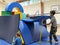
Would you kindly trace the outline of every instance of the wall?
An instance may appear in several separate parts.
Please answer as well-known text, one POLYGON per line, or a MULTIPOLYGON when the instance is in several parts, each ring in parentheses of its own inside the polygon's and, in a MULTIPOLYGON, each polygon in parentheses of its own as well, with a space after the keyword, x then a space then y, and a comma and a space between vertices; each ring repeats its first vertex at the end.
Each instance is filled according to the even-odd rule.
POLYGON ((53 4, 54 5, 60 5, 60 0, 50 0, 48 2, 44 2, 45 4, 45 6, 44 10, 45 8, 45 13, 49 12, 51 9, 53 4))
MULTIPOLYGON (((45 13, 49 13, 50 9, 51 11, 52 5, 60 5, 60 0, 49 0, 51 1, 45 2, 45 11, 44 9, 45 13)), ((60 14, 56 14, 55 16, 57 21, 57 24, 60 24, 60 14)))
POLYGON ((1 15, 1 11, 4 11, 6 5, 2 4, 1 3, 0 1, 0 17, 1 15))
MULTIPOLYGON (((60 5, 60 0, 48 0, 50 1, 45 1, 44 4, 44 11, 45 13, 49 13, 49 12, 51 9, 52 5, 60 5)), ((25 11, 25 13, 31 13, 29 12, 33 13, 37 10, 39 9, 40 11, 40 4, 38 4, 40 3, 31 5, 25 6, 23 6, 23 7, 25 11)))
POLYGON ((38 10, 40 10, 40 4, 35 4, 26 6, 23 7, 25 12, 25 13, 32 14, 33 14, 38 10))
MULTIPOLYGON (((29 5, 27 6, 23 6, 25 13, 27 13, 31 15, 35 14, 35 13, 38 9, 40 14, 42 12, 40 11, 41 9, 39 2, 38 4, 29 5)), ((52 7, 52 5, 60 5, 60 0, 50 0, 46 2, 44 2, 44 13, 49 13, 52 7)), ((56 14, 55 16, 57 20, 57 23, 60 24, 60 20, 59 22, 60 18, 60 14, 56 14)))

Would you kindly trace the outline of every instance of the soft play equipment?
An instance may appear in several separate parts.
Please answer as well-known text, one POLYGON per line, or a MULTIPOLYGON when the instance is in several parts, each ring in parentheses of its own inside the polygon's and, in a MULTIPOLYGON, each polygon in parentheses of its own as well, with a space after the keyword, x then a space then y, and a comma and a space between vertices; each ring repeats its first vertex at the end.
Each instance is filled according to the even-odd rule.
POLYGON ((11 16, 12 14, 12 12, 2 11, 2 16, 11 16))
POLYGON ((0 45, 12 45, 10 44, 4 40, 0 39, 0 45))
MULTIPOLYGON (((26 16, 24 12, 23 7, 17 2, 13 2, 9 4, 8 4, 5 9, 6 12, 13 12, 13 8, 14 9, 17 9, 15 10, 14 11, 13 15, 14 13, 14 15, 19 14, 20 16, 20 20, 24 18, 25 20, 26 16)), ((22 37, 22 36, 21 35, 21 37, 22 37)), ((22 42, 23 44, 23 41, 22 42)))
MULTIPOLYGON (((44 26, 44 25, 42 25, 42 20, 44 20, 44 23, 47 23, 45 22, 47 18, 51 18, 49 16, 36 16, 36 17, 34 17, 33 18, 31 17, 31 19, 25 19, 26 18, 26 14, 24 13, 24 11, 21 5, 18 2, 12 2, 12 3, 10 3, 9 5, 6 6, 5 11, 7 11, 5 12, 8 15, 9 14, 10 15, 10 11, 12 13, 13 12, 13 14, 20 14, 20 19, 25 18, 19 22, 19 16, 18 15, 16 15, 15 16, 13 15, 13 16, 4 16, 4 19, 3 16, 0 17, 1 18, 0 20, 2 21, 0 21, 0 26, 1 28, 0 28, 0 42, 2 42, 2 43, 0 43, 1 45, 5 45, 6 44, 6 45, 10 45, 10 43, 12 43, 13 38, 18 30, 18 26, 19 26, 20 32, 21 33, 23 39, 24 39, 24 43, 25 45, 39 45, 38 43, 34 43, 40 41, 40 38, 41 38, 42 41, 46 41, 48 39, 49 34, 46 27, 46 25, 44 26), (17 12, 13 12, 13 9, 16 8, 17 12), (18 25, 18 23, 20 24, 18 25), (42 29, 40 27, 42 27, 42 29), (43 33, 41 34, 41 32, 43 33), (5 34, 3 35, 3 34, 5 34), (40 37, 40 36, 42 36, 40 37), (7 13, 6 12, 7 12, 7 13), (3 43, 3 44, 2 44, 3 43)), ((4 15, 4 12, 3 12, 3 15, 4 15)), ((12 14, 11 14, 12 15, 12 14)))
POLYGON ((10 43, 11 45, 13 38, 14 37, 15 37, 18 30, 18 28, 19 24, 18 26, 19 20, 19 15, 13 15, 9 16, 0 16, 0 45, 5 45, 6 42, 6 45, 10 45, 7 43, 10 43))
POLYGON ((37 17, 39 18, 35 17, 32 19, 25 19, 21 21, 20 20, 19 28, 23 38, 26 45, 28 44, 32 44, 31 43, 39 41, 40 39, 40 26, 42 26, 42 31, 41 29, 42 33, 42 39, 41 40, 46 41, 48 38, 49 34, 46 27, 42 25, 42 19, 46 20, 46 19, 51 17, 48 16, 39 16, 37 17))
POLYGON ((26 19, 26 14, 24 13, 22 13, 22 19, 26 19))
POLYGON ((26 44, 29 44, 31 42, 32 44, 33 41, 30 30, 29 29, 27 25, 26 27, 26 24, 22 21, 21 20, 19 26, 22 36, 23 37, 26 44), (26 43, 26 42, 27 42, 28 43, 26 43))
POLYGON ((13 8, 18 7, 16 8, 20 8, 19 9, 23 14, 24 11, 22 6, 17 2, 14 2, 10 3, 10 4, 6 6, 5 11, 9 11, 12 12, 13 8))
POLYGON ((34 43, 33 39, 31 35, 31 33, 28 27, 29 26, 25 26, 27 25, 22 21, 20 21, 19 26, 19 28, 21 32, 19 33, 21 33, 24 40, 25 45, 39 45, 38 43, 34 43), (30 43, 31 43, 32 44, 30 44, 30 43))
POLYGON ((17 2, 13 2, 9 4, 8 4, 5 9, 5 11, 13 12, 13 9, 16 8, 17 12, 15 10, 14 14, 20 14, 20 19, 22 19, 22 13, 24 13, 23 7, 17 2))
POLYGON ((14 12, 15 15, 18 14, 20 15, 20 20, 22 20, 22 12, 14 12))

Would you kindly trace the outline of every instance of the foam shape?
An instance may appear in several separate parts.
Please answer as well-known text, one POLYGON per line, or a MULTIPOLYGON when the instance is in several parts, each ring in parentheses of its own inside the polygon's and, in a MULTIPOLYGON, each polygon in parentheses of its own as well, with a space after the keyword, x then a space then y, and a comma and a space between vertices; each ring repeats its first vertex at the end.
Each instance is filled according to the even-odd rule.
POLYGON ((24 41, 20 32, 20 30, 18 30, 18 33, 20 33, 20 37, 22 40, 22 44, 24 44, 24 41))
POLYGON ((0 45, 12 45, 7 42, 1 39, 0 40, 0 45))
POLYGON ((22 18, 22 12, 20 12, 19 8, 14 8, 13 11, 15 15, 19 14, 20 16, 20 21, 22 18))
POLYGON ((17 35, 16 34, 18 30, 19 17, 19 15, 13 15, 9 16, 0 16, 0 39, 2 39, 10 43, 12 43, 13 37, 17 35))
POLYGON ((38 31, 40 30, 42 33, 42 38, 48 37, 49 35, 49 34, 45 26, 39 25, 39 23, 37 21, 35 24, 35 30, 38 31))
POLYGON ((24 40, 25 44, 29 44, 33 42, 33 41, 30 30, 29 29, 27 25, 22 21, 20 21, 19 28, 21 33, 24 40))
POLYGON ((20 21, 22 18, 22 12, 14 12, 15 15, 18 14, 20 15, 20 21))
POLYGON ((29 17, 35 21, 42 21, 43 18, 45 20, 51 18, 50 16, 37 16, 33 17, 29 17))
POLYGON ((41 26, 42 28, 41 32, 42 30, 42 38, 48 37, 49 35, 48 31, 47 30, 44 26, 41 26))
POLYGON ((27 19, 23 19, 22 21, 27 22, 34 22, 34 20, 29 18, 25 18, 27 19))
MULTIPOLYGON (((39 41, 40 38, 40 25, 38 23, 35 22, 34 24, 34 21, 31 20, 29 19, 29 20, 25 20, 26 21, 22 20, 22 21, 24 21, 25 24, 26 24, 26 26, 28 26, 29 29, 31 33, 31 36, 32 36, 33 40, 35 42, 35 41, 39 41), (38 26, 39 25, 39 28, 37 28, 38 26), (30 21, 29 21, 30 20, 30 21), (37 27, 36 27, 37 26, 37 27)), ((28 29, 27 30, 28 30, 28 29)))
MULTIPOLYGON (((50 35, 49 34, 45 26, 40 25, 39 22, 35 22, 29 19, 31 21, 26 22, 28 21, 26 19, 24 22, 26 25, 26 27, 27 25, 30 31, 34 42, 37 41, 41 40, 40 39, 40 32, 42 32, 42 38, 46 38, 50 35), (42 26, 42 30, 41 28, 42 26)), ((27 28, 27 30, 28 30, 28 29, 27 28)))
POLYGON ((20 12, 19 8, 15 7, 17 8, 13 8, 13 12, 20 12))
MULTIPOLYGON (((46 19, 50 17, 44 17, 44 16, 40 16, 39 18, 38 17, 35 17, 35 19, 23 19, 22 22, 20 22, 21 25, 19 25, 20 27, 19 28, 20 28, 20 30, 23 30, 22 32, 24 32, 25 29, 26 29, 26 33, 28 29, 30 31, 31 34, 30 36, 32 37, 33 40, 33 42, 38 41, 40 40, 40 35, 41 33, 40 32, 42 32, 42 35, 41 34, 43 40, 47 40, 47 38, 49 35, 48 31, 47 30, 45 26, 42 26, 42 24, 39 24, 42 21, 43 18, 46 18, 46 19), (36 18, 38 18, 36 19, 36 18), (24 25, 22 26, 22 25, 24 25), (40 22, 39 22, 40 21, 40 22), (25 23, 25 24, 24 24, 25 23), (41 27, 42 27, 42 28, 41 27), (37 36, 37 37, 36 36, 37 36)), ((26 39, 24 40, 26 44, 27 43, 27 44, 31 43, 32 41, 31 42, 29 41, 29 43, 27 43, 28 41, 25 41, 26 39)), ((24 35, 25 36, 27 34, 23 33, 24 35)), ((29 34, 27 38, 29 37, 29 34)), ((23 37, 23 38, 26 38, 26 37, 23 37)), ((29 40, 29 39, 28 40, 29 40)))
POLYGON ((34 22, 26 22, 26 19, 25 22, 22 20, 22 22, 20 22, 20 25, 19 25, 20 31, 22 31, 22 36, 25 36, 23 37, 26 44, 28 44, 32 42, 32 40, 30 40, 30 39, 33 39, 33 41, 35 42, 35 41, 39 41, 40 40, 40 30, 42 32, 42 35, 41 36, 42 36, 42 40, 46 40, 49 35, 49 33, 48 33, 47 29, 44 26, 41 25, 39 25, 39 23, 37 22, 34 23, 34 22), (42 31, 40 27, 42 27, 42 31), (26 34, 28 37, 26 37, 26 34), (25 32, 25 30, 27 31, 25 32), (27 32, 29 32, 28 34, 27 32), (30 39, 29 38, 30 37, 30 39), (24 23, 25 23, 25 24, 24 23), (31 34, 30 33, 31 33, 31 34), (31 36, 31 37, 30 36, 31 36), (44 38, 44 39, 43 39, 44 38), (29 41, 28 41, 29 40, 29 41))
POLYGON ((13 8, 17 7, 18 9, 19 7, 20 12, 22 12, 23 14, 24 11, 22 6, 17 2, 13 2, 11 3, 6 6, 5 11, 8 11, 12 12, 13 8))
POLYGON ((26 19, 26 14, 24 13, 22 13, 22 19, 26 19))
POLYGON ((2 11, 2 16, 11 16, 12 14, 12 12, 2 11))
POLYGON ((46 27, 39 24, 39 22, 35 22, 34 25, 34 40, 36 41, 40 39, 40 34, 42 39, 43 40, 47 40, 47 39, 49 35, 49 34, 46 27), (42 31, 42 35, 41 33, 42 31), (38 37, 35 37, 36 36, 38 37))

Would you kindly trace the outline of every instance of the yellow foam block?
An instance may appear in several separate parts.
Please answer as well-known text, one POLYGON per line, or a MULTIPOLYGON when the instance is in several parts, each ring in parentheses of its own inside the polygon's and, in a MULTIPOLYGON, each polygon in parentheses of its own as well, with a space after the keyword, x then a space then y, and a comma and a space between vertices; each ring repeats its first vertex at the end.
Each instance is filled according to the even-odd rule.
POLYGON ((22 44, 24 44, 24 41, 20 32, 19 30, 18 33, 20 33, 20 37, 22 40, 22 44))
POLYGON ((22 18, 22 12, 14 12, 14 14, 20 14, 20 21, 22 18))

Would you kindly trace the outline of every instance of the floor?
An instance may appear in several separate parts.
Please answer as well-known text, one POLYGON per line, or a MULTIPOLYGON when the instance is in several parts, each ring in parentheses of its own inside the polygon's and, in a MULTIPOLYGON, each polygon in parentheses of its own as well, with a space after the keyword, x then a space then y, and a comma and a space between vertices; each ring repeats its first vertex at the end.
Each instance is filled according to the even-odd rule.
MULTIPOLYGON (((45 41, 47 42, 43 41, 40 43, 39 41, 39 45, 60 45, 60 36, 57 36, 59 41, 58 40, 58 44, 55 43, 53 38, 52 44, 51 44, 47 41, 45 41)), ((60 25, 57 25, 58 28, 57 29, 56 35, 60 35, 60 25)), ((50 25, 48 25, 47 28, 48 32, 50 32, 50 25)))
POLYGON ((59 41, 57 42, 59 43, 55 43, 54 39, 52 40, 52 44, 49 43, 51 42, 45 41, 38 42, 39 44, 40 45, 60 45, 60 36, 57 36, 59 41))

